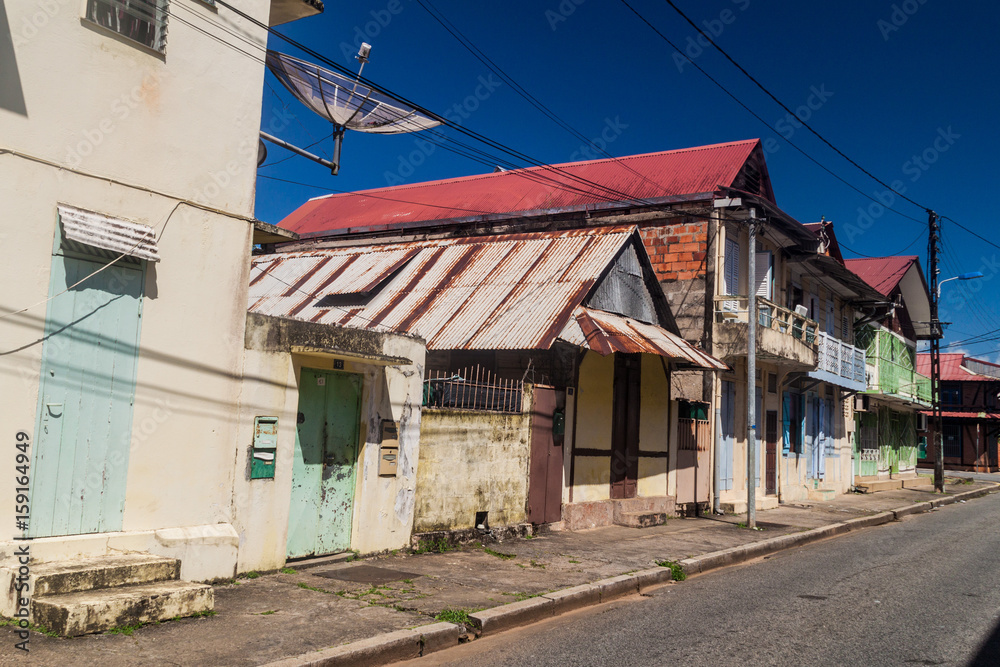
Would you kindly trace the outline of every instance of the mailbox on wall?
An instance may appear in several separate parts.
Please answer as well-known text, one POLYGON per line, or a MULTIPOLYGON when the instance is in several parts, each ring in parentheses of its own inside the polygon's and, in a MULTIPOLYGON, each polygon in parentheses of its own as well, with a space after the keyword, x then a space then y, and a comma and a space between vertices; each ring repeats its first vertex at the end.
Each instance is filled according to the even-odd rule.
POLYGON ((273 479, 274 477, 277 442, 277 427, 278 421, 277 417, 255 417, 254 434, 254 439, 251 451, 251 460, 250 479, 273 479))
POLYGON ((382 420, 379 467, 379 476, 395 476, 397 472, 399 448, 398 433, 398 423, 391 420, 382 420))

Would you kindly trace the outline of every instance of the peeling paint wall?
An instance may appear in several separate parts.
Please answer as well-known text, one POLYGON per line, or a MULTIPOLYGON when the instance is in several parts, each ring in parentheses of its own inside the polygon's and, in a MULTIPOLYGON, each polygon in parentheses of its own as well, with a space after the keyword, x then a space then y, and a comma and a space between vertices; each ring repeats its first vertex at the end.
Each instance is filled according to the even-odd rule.
POLYGON ((421 414, 420 445, 420 461, 417 470, 416 505, 413 532, 474 528, 477 511, 487 511, 490 527, 506 526, 525 522, 528 490, 528 466, 530 451, 530 388, 526 386, 523 413, 507 414, 463 410, 427 409, 421 414))
MULTIPOLYGON (((337 338, 346 347, 357 333, 365 353, 412 360, 413 364, 396 366, 371 363, 334 353, 279 351, 267 324, 252 315, 247 337, 244 391, 240 411, 240 434, 236 463, 237 475, 234 498, 234 524, 240 537, 238 572, 273 569, 285 564, 298 407, 299 379, 303 368, 333 370, 336 359, 343 361, 342 371, 362 375, 358 454, 352 515, 351 548, 363 554, 405 547, 409 542, 413 519, 417 463, 420 453, 422 380, 425 351, 423 342, 413 337, 342 330, 337 338), (274 479, 249 479, 249 464, 255 416, 279 416, 279 430, 274 479), (379 476, 381 425, 383 419, 399 422, 399 461, 396 476, 379 476)), ((308 323, 270 322, 271 326, 282 326, 282 334, 299 323, 308 334, 308 323)))

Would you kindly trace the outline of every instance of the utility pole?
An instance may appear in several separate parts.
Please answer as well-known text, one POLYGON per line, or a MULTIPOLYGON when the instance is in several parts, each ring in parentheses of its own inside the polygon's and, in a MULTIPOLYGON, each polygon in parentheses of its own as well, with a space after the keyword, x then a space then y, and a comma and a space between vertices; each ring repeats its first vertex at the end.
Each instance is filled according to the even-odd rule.
POLYGON ((757 226, 756 209, 752 207, 749 210, 749 239, 747 279, 748 302, 747 311, 748 322, 747 365, 747 382, 746 386, 747 412, 747 527, 752 529, 756 527, 755 508, 756 460, 756 416, 755 412, 756 382, 756 327, 757 323, 756 294, 756 230, 757 226))
POLYGON ((938 216, 934 211, 928 210, 929 222, 929 239, 928 250, 930 302, 930 347, 931 361, 932 435, 935 446, 934 486, 936 491, 944 492, 944 485, 943 441, 940 396, 940 339, 942 335, 938 312, 938 274, 939 229, 938 216))

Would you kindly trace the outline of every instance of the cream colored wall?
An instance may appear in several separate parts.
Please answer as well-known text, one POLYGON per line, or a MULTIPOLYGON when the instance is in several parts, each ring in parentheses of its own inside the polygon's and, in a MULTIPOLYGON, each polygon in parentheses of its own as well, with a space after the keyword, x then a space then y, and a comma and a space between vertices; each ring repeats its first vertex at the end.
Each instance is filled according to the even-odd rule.
MULTIPOLYGON (((237 477, 234 489, 234 524, 240 537, 238 572, 281 568, 285 560, 298 406, 298 387, 302 368, 333 370, 336 356, 328 354, 293 354, 246 350, 246 381, 240 408, 240 432, 236 463, 237 477), (249 462, 255 416, 279 416, 279 430, 274 479, 249 479, 249 462)), ((419 455, 420 410, 425 349, 422 342, 415 338, 387 335, 383 344, 383 354, 410 359, 414 364, 400 367, 372 364, 341 357, 345 371, 363 376, 358 458, 352 520, 351 548, 365 554, 408 546, 413 517, 417 461, 419 455), (395 477, 379 476, 381 423, 384 418, 399 422, 399 461, 395 477)))
MULTIPOLYGON (((5 261, 5 289, 0 297, 0 311, 5 313, 36 304, 23 313, 0 319, 0 340, 6 354, 0 357, 0 402, 5 420, 36 435, 36 410, 44 324, 58 202, 152 225, 159 233, 160 262, 147 270, 140 331, 140 345, 123 528, 126 532, 230 522, 236 424, 234 407, 239 400, 245 303, 251 228, 245 221, 176 204, 172 200, 0 154, 0 199, 6 203, 0 233, 5 246, 18 248, 5 261)), ((13 537, 12 505, 0 507, 0 541, 13 537)), ((0 493, 13 494, 12 478, 0 478, 0 493)), ((235 563, 219 563, 220 577, 235 563)))
POLYGON ((592 351, 587 351, 580 365, 577 396, 576 448, 611 450, 612 427, 614 360, 613 355, 604 356, 592 351))
POLYGON ((610 499, 610 455, 608 456, 577 456, 574 463, 575 467, 574 475, 573 502, 576 503, 606 500, 610 499))
MULTIPOLYGON (((580 365, 575 447, 580 449, 603 450, 608 452, 608 456, 576 456, 572 499, 574 503, 604 500, 610 499, 610 461, 613 415, 614 355, 602 356, 589 350, 580 365)), ((669 381, 659 356, 642 354, 641 361, 639 452, 670 452, 671 445, 676 446, 676 424, 672 424, 669 381)), ((638 467, 637 495, 641 497, 662 496, 668 495, 668 457, 640 457, 638 467)))
MULTIPOLYGON (((165 57, 83 21, 83 0, 54 0, 50 3, 5 2, 26 114, 0 108, 0 243, 8 249, 0 307, 3 313, 31 306, 26 312, 0 319, 0 345, 7 354, 0 356, 0 418, 35 435, 40 361, 58 203, 147 224, 157 231, 161 262, 147 266, 131 442, 122 533, 37 539, 36 557, 43 559, 127 549, 183 556, 182 576, 199 579, 233 576, 238 538, 232 526, 234 469, 239 428, 235 407, 239 400, 251 227, 242 217, 253 215, 256 149, 262 97, 263 65, 172 19, 165 57), (210 212, 179 203, 184 198, 219 210, 210 212), (56 163, 60 169, 17 155, 12 151, 56 163)), ((262 42, 264 32, 236 20, 228 10, 213 10, 197 2, 187 2, 184 11, 213 19, 262 42)), ((0 507, 0 559, 11 549, 13 504, 0 507)), ((240 8, 266 21, 268 0, 251 0, 240 8)), ((13 478, 0 478, 0 494, 13 498, 13 478)))
MULTIPOLYGON (((46 2, 5 2, 19 78, 27 111, 26 116, 0 108, 0 145, 73 168, 142 185, 244 215, 252 215, 264 71, 259 50, 222 30, 216 23, 259 45, 265 45, 266 33, 223 7, 212 8, 194 0, 173 0, 171 12, 235 47, 229 47, 170 16, 165 56, 84 20, 86 0, 50 0, 46 2)), ((248 0, 239 4, 241 10, 267 23, 270 0, 248 0)))

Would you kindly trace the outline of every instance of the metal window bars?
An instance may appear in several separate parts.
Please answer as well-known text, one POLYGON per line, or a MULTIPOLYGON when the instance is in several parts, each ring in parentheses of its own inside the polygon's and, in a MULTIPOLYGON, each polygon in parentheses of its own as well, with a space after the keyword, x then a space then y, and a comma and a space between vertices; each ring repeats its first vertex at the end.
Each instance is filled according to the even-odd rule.
POLYGON ((523 391, 524 381, 501 378, 480 366, 476 366, 454 371, 428 371, 428 377, 424 380, 423 407, 496 412, 503 413, 522 413, 523 391))

